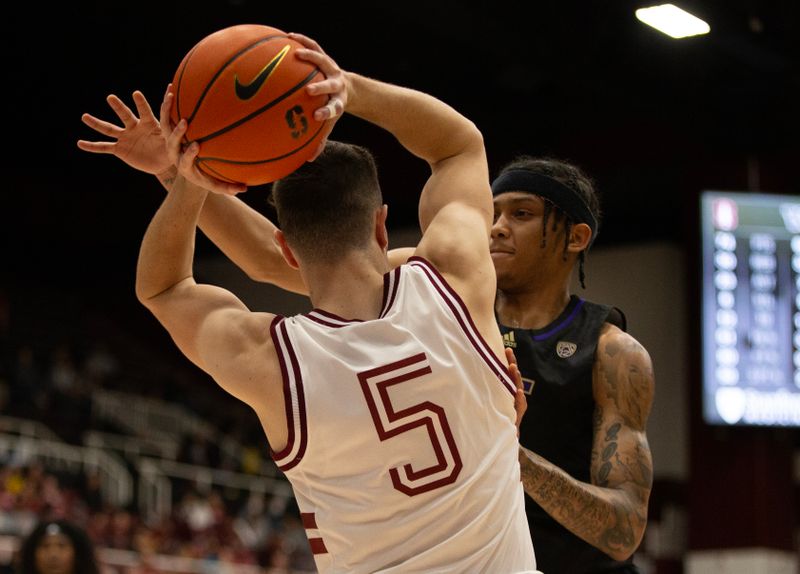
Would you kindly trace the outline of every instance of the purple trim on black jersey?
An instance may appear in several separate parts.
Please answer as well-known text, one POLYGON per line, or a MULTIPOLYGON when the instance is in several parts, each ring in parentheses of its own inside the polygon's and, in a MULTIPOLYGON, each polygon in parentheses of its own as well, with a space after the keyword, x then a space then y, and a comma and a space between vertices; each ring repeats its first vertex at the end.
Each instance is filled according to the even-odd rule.
POLYGON ((535 341, 544 340, 565 328, 573 321, 586 301, 578 297, 578 302, 573 310, 566 319, 545 333, 538 334, 532 337, 535 341))
POLYGON ((516 387, 505 364, 499 361, 476 327, 467 307, 458 294, 430 262, 419 256, 410 257, 407 263, 420 267, 427 276, 432 285, 452 311, 455 318, 479 355, 503 385, 512 395, 516 395, 516 387), (440 288, 439 282, 445 289, 440 288))
POLYGON ((284 400, 288 431, 287 444, 281 451, 276 452, 270 448, 271 455, 279 469, 285 472, 298 464, 305 452, 307 440, 307 426, 302 378, 299 365, 286 329, 285 317, 276 316, 270 327, 270 331, 279 361, 283 380, 284 400), (293 387, 297 395, 299 421, 294 419, 292 402, 292 391, 293 387), (282 464, 278 461, 289 456, 293 450, 297 440, 299 440, 298 448, 294 457, 282 464))

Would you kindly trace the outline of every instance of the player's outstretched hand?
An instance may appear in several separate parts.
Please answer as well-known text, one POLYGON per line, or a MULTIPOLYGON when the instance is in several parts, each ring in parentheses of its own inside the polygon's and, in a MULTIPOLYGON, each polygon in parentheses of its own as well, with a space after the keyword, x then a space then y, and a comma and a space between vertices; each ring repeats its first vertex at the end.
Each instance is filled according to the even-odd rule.
POLYGON ((149 174, 158 175, 170 170, 172 165, 166 154, 166 144, 159 123, 143 93, 137 90, 132 95, 136 110, 135 114, 117 95, 111 94, 106 98, 109 105, 116 114, 122 125, 118 125, 100 119, 85 112, 81 118, 84 124, 113 141, 97 141, 79 140, 77 144, 79 148, 90 153, 109 154, 114 155, 131 167, 149 174))
POLYGON ((195 159, 199 151, 199 146, 198 142, 193 142, 184 148, 182 144, 188 125, 185 119, 181 119, 177 125, 173 125, 170 119, 170 112, 173 96, 170 85, 167 89, 160 111, 160 129, 165 139, 166 156, 171 165, 175 165, 180 173, 186 180, 212 192, 227 195, 234 195, 246 191, 247 187, 243 184, 228 183, 209 176, 200 171, 195 163, 195 159))

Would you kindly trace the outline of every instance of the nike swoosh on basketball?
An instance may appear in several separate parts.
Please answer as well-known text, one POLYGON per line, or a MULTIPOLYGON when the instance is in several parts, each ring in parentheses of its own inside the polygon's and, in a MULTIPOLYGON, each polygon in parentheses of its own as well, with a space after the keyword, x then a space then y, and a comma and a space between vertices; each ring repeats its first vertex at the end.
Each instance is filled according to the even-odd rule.
POLYGON ((269 77, 274 71, 289 51, 291 45, 286 45, 280 52, 273 57, 270 61, 256 76, 250 83, 246 84, 241 83, 237 74, 234 78, 235 90, 236 95, 242 100, 248 100, 255 96, 269 77))

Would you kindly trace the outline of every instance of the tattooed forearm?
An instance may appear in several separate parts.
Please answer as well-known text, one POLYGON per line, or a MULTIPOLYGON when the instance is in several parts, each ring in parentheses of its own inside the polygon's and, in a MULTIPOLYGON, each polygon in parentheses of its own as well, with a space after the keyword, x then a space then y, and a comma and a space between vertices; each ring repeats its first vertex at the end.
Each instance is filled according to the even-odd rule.
POLYGON ((640 540, 646 518, 627 498, 624 491, 613 490, 579 482, 541 457, 525 449, 521 449, 520 456, 522 480, 525 491, 557 521, 576 535, 614 558, 625 559, 633 553, 640 540))
POLYGON ((608 476, 612 467, 612 458, 617 454, 618 440, 617 436, 621 425, 617 422, 607 430, 605 438, 607 444, 602 452, 601 459, 601 465, 597 477, 596 484, 604 487, 608 485, 608 476))

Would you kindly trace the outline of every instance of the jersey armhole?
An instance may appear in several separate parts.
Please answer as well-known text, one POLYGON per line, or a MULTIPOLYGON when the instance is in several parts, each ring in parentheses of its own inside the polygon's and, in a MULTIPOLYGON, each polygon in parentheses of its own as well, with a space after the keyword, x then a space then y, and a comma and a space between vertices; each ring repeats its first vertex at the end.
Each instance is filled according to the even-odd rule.
POLYGON ((446 280, 427 259, 417 256, 412 256, 409 260, 407 265, 419 268, 423 271, 425 277, 443 301, 451 311, 462 331, 470 342, 477 353, 502 384, 512 395, 516 395, 516 387, 511 377, 507 366, 500 361, 485 340, 475 325, 467 307, 456 291, 450 286, 446 280))
POLYGON ((285 472, 298 464, 301 460, 305 452, 307 444, 307 431, 306 410, 300 366, 288 333, 285 317, 276 315, 270 326, 270 332, 279 361, 282 375, 286 418, 288 430, 287 443, 284 448, 277 452, 270 448, 270 453, 274 461, 280 470, 285 472))
POLYGON ((624 332, 627 332, 627 319, 625 315, 622 310, 615 306, 612 306, 606 319, 606 322, 616 326, 624 332))

